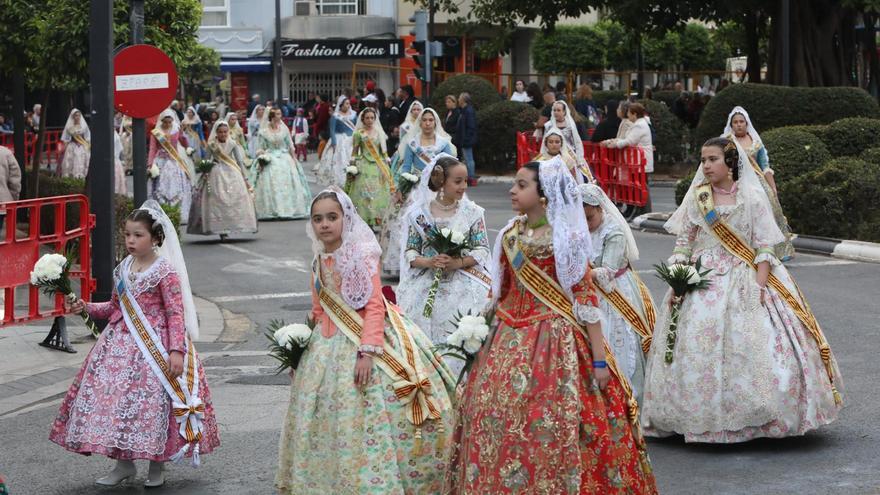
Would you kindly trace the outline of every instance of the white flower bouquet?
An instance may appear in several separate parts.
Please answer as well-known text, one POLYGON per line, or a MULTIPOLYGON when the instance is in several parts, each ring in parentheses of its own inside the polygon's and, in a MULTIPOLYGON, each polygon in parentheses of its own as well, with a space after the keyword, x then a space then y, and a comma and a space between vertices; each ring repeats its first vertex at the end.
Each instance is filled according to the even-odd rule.
POLYGON ((666 341, 665 361, 668 365, 673 362, 673 356, 677 333, 677 327, 680 314, 680 308, 686 294, 693 291, 709 288, 710 282, 708 276, 712 270, 702 270, 700 258, 694 265, 680 264, 667 265, 663 263, 654 266, 656 272, 656 276, 668 283, 674 293, 671 302, 671 313, 669 330, 666 341))
POLYGON ((148 170, 149 177, 152 179, 156 179, 157 178, 161 175, 161 171, 158 166, 154 163, 153 163, 148 170))
MULTIPOLYGON (((473 248, 466 233, 446 228, 439 229, 432 227, 427 233, 427 242, 428 246, 434 249, 438 255, 446 255, 454 258, 461 257, 464 251, 473 248)), ((426 303, 423 312, 423 316, 430 318, 433 312, 433 307, 443 270, 438 268, 434 270, 434 279, 429 291, 426 303)))
POLYGON ((353 177, 359 175, 359 168, 353 165, 350 165, 346 167, 345 171, 348 176, 352 176, 353 177))
POLYGON ((406 197, 416 184, 419 182, 420 178, 418 175, 410 173, 403 173, 400 175, 400 179, 397 185, 397 190, 400 192, 401 196, 406 197))
POLYGON ((192 156, 193 155, 195 151, 194 148, 190 147, 187 147, 185 151, 188 156, 192 156))
POLYGON ((257 156, 257 160, 260 165, 263 166, 267 164, 271 161, 271 156, 267 153, 262 153, 257 156))
POLYGON ((494 319, 494 312, 487 315, 473 315, 469 312, 465 314, 460 313, 452 320, 457 329, 447 336, 446 342, 434 347, 441 355, 463 360, 465 363, 458 378, 458 383, 469 370, 488 336, 494 319))
MULTIPOLYGON (((39 288, 45 294, 50 295, 61 294, 70 302, 75 302, 77 299, 73 291, 69 275, 72 260, 63 254, 51 253, 42 256, 36 263, 30 275, 30 283, 39 288)), ((87 327, 96 338, 101 332, 84 308, 79 314, 83 319, 87 327)))
POLYGON ((267 328, 266 335, 270 343, 269 354, 280 363, 275 373, 279 373, 288 368, 296 370, 301 357, 311 338, 315 325, 313 320, 307 319, 305 324, 292 324, 288 325, 282 320, 272 320, 267 328))

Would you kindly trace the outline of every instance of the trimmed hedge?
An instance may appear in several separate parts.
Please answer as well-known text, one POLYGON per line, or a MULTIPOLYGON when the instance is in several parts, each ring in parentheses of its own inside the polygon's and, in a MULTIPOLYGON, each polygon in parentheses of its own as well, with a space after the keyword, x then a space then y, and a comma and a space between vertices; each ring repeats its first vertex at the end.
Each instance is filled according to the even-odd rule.
POLYGON ((759 132, 779 127, 802 124, 827 124, 848 117, 880 118, 880 107, 875 99, 862 89, 850 87, 816 88, 775 86, 749 83, 732 85, 712 98, 703 111, 697 130, 698 143, 712 137, 719 135, 723 130, 728 114, 734 106, 742 106, 749 112, 751 120, 759 132))
MULTIPOLYGON (((681 179, 676 183, 675 190, 675 203, 677 206, 681 204, 686 194, 689 189, 690 185, 693 180, 696 173, 696 168, 687 175, 687 176, 681 179)), ((696 166, 699 167, 699 164, 696 166)))
POLYGON ((622 90, 597 90, 593 92, 593 101, 598 109, 604 110, 605 105, 608 100, 615 100, 619 102, 625 100, 627 96, 626 92, 622 90))
POLYGON ((821 168, 832 156, 825 144, 815 135, 798 128, 790 127, 784 127, 765 132, 761 139, 767 149, 771 167, 775 173, 775 179, 778 185, 789 181, 805 174, 821 168))
POLYGON ((534 129, 534 123, 538 120, 539 112, 532 106, 510 101, 501 101, 477 112, 478 137, 479 141, 474 150, 476 164, 480 169, 492 171, 499 174, 515 170, 516 152, 516 132, 521 131, 529 131, 534 129))
POLYGON ((470 74, 459 74, 449 78, 440 84, 433 90, 431 100, 431 107, 438 111, 441 115, 445 113, 445 97, 451 94, 457 97, 463 92, 468 92, 471 96, 474 107, 478 111, 502 100, 496 89, 484 78, 470 74))
POLYGON ((872 164, 880 168, 880 147, 876 147, 872 148, 869 148, 863 151, 859 156, 860 159, 872 164))
POLYGON ((678 99, 680 95, 680 91, 668 90, 663 90, 659 91, 654 91, 652 94, 652 99, 656 101, 664 103, 671 109, 674 102, 678 99))
POLYGON ((880 176, 876 165, 854 157, 841 157, 830 161, 821 168, 794 178, 780 187, 780 197, 783 208, 794 231, 811 235, 867 241, 880 241, 880 210, 876 206, 880 200, 880 176))
POLYGON ((863 151, 876 145, 880 134, 880 120, 865 118, 844 118, 830 124, 820 131, 820 137, 828 148, 833 156, 857 156, 863 151))
POLYGON ((638 100, 645 106, 655 132, 654 144, 657 154, 656 159, 657 163, 677 163, 685 159, 685 151, 683 144, 687 139, 688 134, 684 125, 671 111, 664 103, 652 100, 638 100))

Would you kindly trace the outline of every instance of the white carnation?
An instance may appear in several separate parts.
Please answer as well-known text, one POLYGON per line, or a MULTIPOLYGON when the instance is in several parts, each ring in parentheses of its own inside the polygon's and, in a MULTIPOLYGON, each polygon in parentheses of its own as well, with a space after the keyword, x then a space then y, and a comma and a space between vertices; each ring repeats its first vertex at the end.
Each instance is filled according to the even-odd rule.
POLYGON ((187 147, 186 150, 187 155, 191 155, 193 154, 195 150, 191 147, 187 147))
POLYGON ((400 175, 403 176, 401 177, 410 182, 415 183, 419 181, 419 177, 417 175, 410 173, 404 173, 400 175))
POLYGON ((446 343, 451 346, 462 347, 463 343, 462 333, 458 330, 447 336, 446 343))
POLYGON ((452 233, 451 229, 443 227, 440 231, 441 235, 447 238, 449 238, 450 237, 452 233))
POLYGON ((37 286, 40 282, 51 281, 58 279, 62 275, 67 264, 67 258, 61 254, 54 253, 44 255, 35 263, 34 268, 30 275, 31 283, 37 286))
POLYGON ((359 170, 356 166, 350 165, 351 166, 347 166, 345 170, 348 175, 352 175, 353 176, 358 175, 359 171, 359 170))
POLYGON ((702 280, 702 279, 699 273, 693 266, 688 266, 688 284, 693 285, 699 284, 702 280))
POLYGON ((149 176, 152 178, 156 178, 160 176, 161 172, 158 166, 154 163, 149 169, 149 176))
POLYGON ((453 231, 451 234, 451 240, 452 242, 457 244, 461 244, 464 242, 465 238, 465 234, 459 231, 453 231))
POLYGON ((282 327, 275 331, 273 337, 279 345, 291 350, 294 343, 300 347, 306 347, 311 337, 312 331, 307 325, 299 324, 293 324, 282 327))
POLYGON ((469 354, 475 354, 479 351, 482 346, 483 340, 473 337, 471 337, 464 341, 463 346, 464 350, 469 354))

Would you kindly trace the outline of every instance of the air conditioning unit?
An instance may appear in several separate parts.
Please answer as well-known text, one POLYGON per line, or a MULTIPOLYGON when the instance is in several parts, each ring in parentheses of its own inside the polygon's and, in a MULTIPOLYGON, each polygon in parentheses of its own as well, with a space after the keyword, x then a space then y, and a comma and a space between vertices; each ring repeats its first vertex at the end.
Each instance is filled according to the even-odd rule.
POLYGON ((308 0, 299 0, 294 3, 295 10, 294 12, 295 16, 308 16, 312 15, 312 10, 313 2, 308 0))

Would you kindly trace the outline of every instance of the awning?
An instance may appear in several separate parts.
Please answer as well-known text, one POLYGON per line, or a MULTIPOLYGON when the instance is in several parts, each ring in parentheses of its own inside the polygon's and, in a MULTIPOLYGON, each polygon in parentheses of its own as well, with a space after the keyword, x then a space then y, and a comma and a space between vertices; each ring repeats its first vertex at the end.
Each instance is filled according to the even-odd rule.
POLYGON ((226 72, 272 72, 272 60, 269 58, 252 58, 250 59, 227 59, 221 60, 220 67, 221 71, 226 72))

